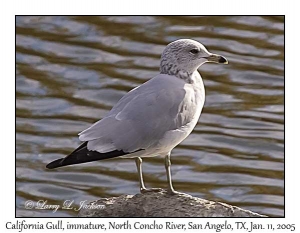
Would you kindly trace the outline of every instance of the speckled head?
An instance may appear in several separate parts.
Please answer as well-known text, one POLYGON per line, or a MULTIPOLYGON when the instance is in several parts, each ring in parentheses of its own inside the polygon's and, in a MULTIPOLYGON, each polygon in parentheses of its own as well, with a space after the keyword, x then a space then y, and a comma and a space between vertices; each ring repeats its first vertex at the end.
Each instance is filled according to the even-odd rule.
POLYGON ((188 75, 192 74, 195 71, 203 64, 207 62, 212 62, 216 63, 229 64, 226 58, 222 56, 215 54, 210 53, 202 44, 196 41, 189 39, 179 39, 167 45, 165 49, 162 54, 160 64, 160 72, 164 74, 175 75, 176 77, 178 73, 185 73, 188 75))

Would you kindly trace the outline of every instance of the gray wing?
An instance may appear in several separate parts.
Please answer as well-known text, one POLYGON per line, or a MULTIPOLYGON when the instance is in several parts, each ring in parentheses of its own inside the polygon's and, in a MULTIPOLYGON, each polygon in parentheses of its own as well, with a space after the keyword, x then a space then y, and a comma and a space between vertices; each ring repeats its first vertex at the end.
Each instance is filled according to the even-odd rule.
POLYGON ((186 119, 183 116, 182 111, 186 110, 182 106, 186 93, 184 88, 185 82, 175 77, 160 74, 137 88, 129 92, 114 106, 107 116, 79 134, 80 141, 88 141, 88 150, 97 151, 101 153, 105 153, 115 150, 121 150, 125 152, 133 152, 142 149, 146 149, 157 143, 163 136, 168 131, 176 129, 182 125, 186 119))

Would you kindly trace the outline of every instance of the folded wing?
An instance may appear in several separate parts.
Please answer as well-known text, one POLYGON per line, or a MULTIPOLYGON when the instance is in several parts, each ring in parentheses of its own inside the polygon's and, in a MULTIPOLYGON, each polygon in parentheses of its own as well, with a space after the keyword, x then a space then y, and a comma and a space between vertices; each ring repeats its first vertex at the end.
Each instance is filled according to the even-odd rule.
POLYGON ((185 96, 184 82, 175 77, 164 75, 159 75, 149 81, 127 93, 112 109, 107 116, 79 134, 79 139, 85 142, 67 157, 54 161, 47 165, 48 169, 75 164, 88 162, 116 157, 134 153, 138 151, 145 150, 156 145, 166 132, 176 129, 182 124, 180 114, 180 110, 182 107, 182 102, 185 96))
POLYGON ((182 122, 177 122, 181 119, 178 118, 183 99, 185 98, 184 82, 175 77, 164 75, 159 75, 137 88, 126 94, 115 106, 107 116, 79 134, 80 141, 89 141, 87 146, 89 150, 94 150, 103 153, 114 150, 122 150, 126 153, 130 153, 142 149, 146 149, 156 144, 164 135, 168 131, 173 130, 178 128, 182 122))

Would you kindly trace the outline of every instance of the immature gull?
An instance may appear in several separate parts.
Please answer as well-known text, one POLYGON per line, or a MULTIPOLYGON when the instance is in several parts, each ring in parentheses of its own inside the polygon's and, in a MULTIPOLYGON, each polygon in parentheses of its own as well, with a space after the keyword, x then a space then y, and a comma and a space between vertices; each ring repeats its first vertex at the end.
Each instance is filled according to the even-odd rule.
POLYGON ((79 134, 79 139, 84 143, 66 157, 54 161, 48 164, 47 168, 51 169, 64 166, 100 160, 117 157, 128 158, 135 158, 138 174, 140 189, 142 193, 150 191, 160 191, 160 188, 146 189, 143 181, 142 170, 142 157, 165 156, 165 167, 167 175, 168 187, 168 193, 173 194, 177 193, 172 186, 170 166, 170 156, 172 149, 182 141, 191 133, 197 122, 200 116, 205 99, 205 92, 203 82, 201 77, 197 70, 203 63, 210 62, 228 64, 227 60, 222 56, 208 52, 206 48, 198 42, 190 39, 181 39, 168 44, 162 54, 160 64, 160 74, 159 74, 143 84, 135 88, 122 97, 106 116, 79 134))

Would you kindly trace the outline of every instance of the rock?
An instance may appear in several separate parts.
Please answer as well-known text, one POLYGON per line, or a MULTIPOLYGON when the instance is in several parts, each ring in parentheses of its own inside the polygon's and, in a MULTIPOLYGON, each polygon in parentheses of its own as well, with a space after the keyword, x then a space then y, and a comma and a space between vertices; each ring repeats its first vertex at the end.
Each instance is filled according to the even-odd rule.
POLYGON ((81 209, 78 215, 80 217, 267 217, 238 207, 218 202, 210 201, 195 197, 187 194, 170 195, 165 191, 160 192, 149 192, 144 194, 128 195, 123 195, 118 197, 102 198, 96 201, 90 203, 90 208, 86 209, 81 209), (94 208, 98 206, 102 208, 94 208))

